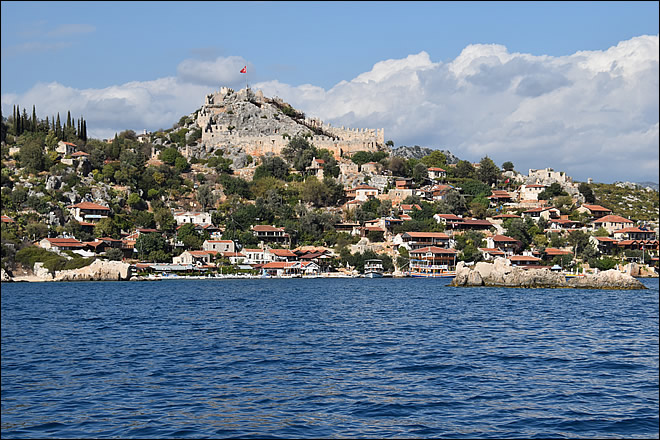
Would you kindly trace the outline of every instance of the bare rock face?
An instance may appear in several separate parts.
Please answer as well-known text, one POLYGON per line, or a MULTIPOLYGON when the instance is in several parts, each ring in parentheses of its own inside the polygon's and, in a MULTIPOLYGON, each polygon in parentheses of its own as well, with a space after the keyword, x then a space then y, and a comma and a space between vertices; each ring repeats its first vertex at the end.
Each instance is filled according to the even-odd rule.
POLYGON ((611 269, 597 274, 573 278, 568 281, 568 286, 575 288, 608 289, 647 289, 640 281, 627 274, 614 269, 611 269))
POLYGON ((118 281, 130 279, 131 275, 130 264, 117 261, 109 261, 95 260, 91 265, 82 268, 71 270, 57 271, 53 281, 118 281))
POLYGON ((45 281, 49 281, 53 280, 53 276, 49 271, 47 268, 43 267, 43 263, 41 262, 36 262, 34 265, 33 270, 34 276, 42 279, 45 281))
POLYGON ((0 269, 0 281, 4 282, 8 282, 12 281, 12 279, 8 272, 7 273, 4 269, 0 269))
POLYGON ((593 275, 589 274, 583 277, 577 277, 567 281, 563 274, 544 269, 524 269, 511 266, 509 260, 502 258, 497 258, 494 263, 486 263, 482 262, 475 264, 473 268, 466 266, 463 262, 459 262, 456 269, 456 276, 450 286, 488 286, 534 288, 578 288, 601 289, 647 289, 642 283, 630 275, 614 270, 610 270, 593 275))

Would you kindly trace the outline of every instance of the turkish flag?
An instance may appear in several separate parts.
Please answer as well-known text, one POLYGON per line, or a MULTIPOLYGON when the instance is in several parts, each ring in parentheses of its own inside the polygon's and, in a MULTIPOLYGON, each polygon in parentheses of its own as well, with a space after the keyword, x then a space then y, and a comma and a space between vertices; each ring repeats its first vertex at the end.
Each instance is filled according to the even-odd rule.
POLYGON ((240 73, 246 73, 247 71, 247 66, 244 67, 244 68, 240 70, 240 73))

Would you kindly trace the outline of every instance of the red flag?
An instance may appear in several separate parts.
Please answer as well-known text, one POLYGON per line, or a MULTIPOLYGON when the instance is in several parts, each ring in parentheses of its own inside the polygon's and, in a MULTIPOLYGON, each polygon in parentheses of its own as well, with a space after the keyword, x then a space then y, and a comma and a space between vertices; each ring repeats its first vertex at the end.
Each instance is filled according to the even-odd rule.
POLYGON ((244 67, 244 68, 240 70, 240 73, 246 73, 247 71, 247 66, 244 67))
POLYGON ((505 182, 505 183, 509 183, 509 179, 507 178, 505 182))

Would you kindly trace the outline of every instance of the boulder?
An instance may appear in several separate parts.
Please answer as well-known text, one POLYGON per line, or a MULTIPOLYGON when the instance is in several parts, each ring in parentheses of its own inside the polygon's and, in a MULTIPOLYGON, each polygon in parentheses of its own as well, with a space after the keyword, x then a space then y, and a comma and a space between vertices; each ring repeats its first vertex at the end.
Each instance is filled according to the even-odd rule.
POLYGON ((0 281, 4 282, 8 282, 13 281, 12 277, 10 276, 8 272, 7 273, 4 269, 0 269, 0 281))
POLYGON ((43 266, 43 262, 35 262, 33 269, 33 272, 34 276, 44 280, 45 281, 49 281, 53 280, 53 276, 49 271, 48 269, 43 266))

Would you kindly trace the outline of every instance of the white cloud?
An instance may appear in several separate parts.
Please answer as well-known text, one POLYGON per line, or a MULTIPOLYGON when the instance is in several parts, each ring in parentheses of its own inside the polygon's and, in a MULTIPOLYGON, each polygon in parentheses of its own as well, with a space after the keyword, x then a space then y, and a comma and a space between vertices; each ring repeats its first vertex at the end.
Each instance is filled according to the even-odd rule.
POLYGON ((589 177, 606 182, 617 180, 658 180, 658 36, 641 36, 621 43, 604 51, 584 51, 565 57, 536 56, 509 52, 501 45, 470 45, 455 59, 447 64, 432 63, 425 51, 401 60, 384 60, 351 81, 344 81, 325 92, 317 88, 310 94, 311 86, 293 87, 274 82, 256 84, 267 96, 274 92, 310 116, 315 116, 333 124, 357 127, 385 128, 385 138, 394 140, 396 145, 417 145, 448 149, 461 158, 476 161, 487 155, 499 164, 510 159, 522 173, 531 168, 551 167, 566 172, 577 180, 585 180, 589 177))
MULTIPOLYGON (((433 62, 426 52, 376 63, 371 70, 326 90, 312 84, 293 86, 274 80, 252 85, 268 96, 278 96, 312 117, 317 117, 336 126, 385 129, 385 137, 400 145, 416 145, 447 149, 462 159, 477 161, 488 154, 498 165, 509 160, 523 173, 529 168, 552 167, 582 181, 591 176, 597 181, 610 182, 614 180, 658 181, 658 35, 633 38, 603 51, 583 51, 564 57, 538 56, 510 52, 502 45, 470 45, 455 59, 447 63, 433 62)), ((242 57, 220 57, 212 61, 186 60, 178 65, 177 76, 142 82, 134 82, 101 89, 73 89, 57 83, 39 84, 23 95, 2 94, 3 115, 9 114, 14 103, 28 109, 35 103, 39 115, 51 115, 71 110, 73 117, 84 116, 92 137, 109 137, 118 131, 167 128, 202 105, 205 95, 223 86, 242 88, 245 78, 238 72, 246 63, 242 57)))
POLYGON ((47 36, 52 37, 65 37, 74 35, 78 35, 92 33, 97 29, 93 25, 85 24, 62 24, 57 27, 51 31, 48 32, 47 36))
POLYGON ((184 82, 218 88, 227 84, 230 84, 242 79, 240 71, 247 64, 250 71, 252 67, 248 65, 242 57, 234 56, 229 57, 219 57, 212 61, 205 61, 193 59, 187 59, 180 63, 177 69, 177 74, 180 80, 184 82))

